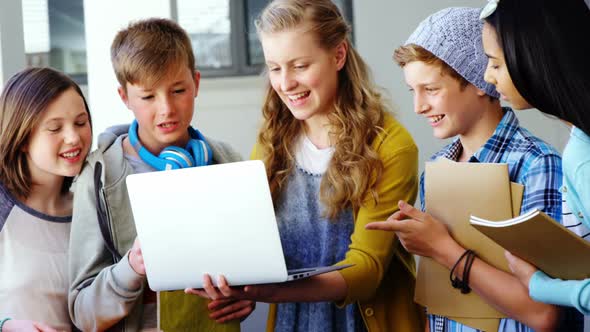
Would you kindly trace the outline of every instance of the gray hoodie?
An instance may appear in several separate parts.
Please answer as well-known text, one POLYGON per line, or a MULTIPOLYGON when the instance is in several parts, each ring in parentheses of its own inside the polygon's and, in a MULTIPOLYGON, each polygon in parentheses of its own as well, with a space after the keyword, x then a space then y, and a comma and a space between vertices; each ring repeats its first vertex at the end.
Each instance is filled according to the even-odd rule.
MULTIPOLYGON (((74 203, 69 252, 69 268, 70 286, 68 298, 68 304, 70 315, 75 325, 83 331, 100 331, 108 329, 127 331, 140 331, 142 323, 141 319, 143 312, 143 292, 146 285, 146 278, 136 273, 129 264, 127 253, 136 238, 136 233, 125 181, 126 176, 133 173, 133 169, 124 156, 122 141, 127 135, 129 125, 123 125, 110 128, 99 136, 98 149, 89 155, 81 173, 74 183, 74 203), (97 196, 101 201, 99 207, 104 207, 110 235, 114 248, 122 258, 119 260, 107 250, 99 225, 97 213, 97 196), (102 163, 101 183, 104 184, 101 190, 95 190, 95 170, 97 163, 102 163)), ((241 156, 228 145, 206 138, 213 152, 213 163, 217 164, 242 160, 241 156)))

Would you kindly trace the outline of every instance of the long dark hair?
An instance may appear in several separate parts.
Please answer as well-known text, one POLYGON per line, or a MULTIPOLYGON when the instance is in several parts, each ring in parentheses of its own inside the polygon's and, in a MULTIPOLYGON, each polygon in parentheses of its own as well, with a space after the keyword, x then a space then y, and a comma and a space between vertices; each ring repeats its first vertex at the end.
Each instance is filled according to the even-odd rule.
POLYGON ((558 117, 571 123, 590 135, 590 43, 588 39, 590 35, 590 10, 583 0, 500 0, 496 11, 485 20, 497 31, 498 40, 504 51, 505 60, 514 85, 524 98, 533 106, 545 113, 558 117))

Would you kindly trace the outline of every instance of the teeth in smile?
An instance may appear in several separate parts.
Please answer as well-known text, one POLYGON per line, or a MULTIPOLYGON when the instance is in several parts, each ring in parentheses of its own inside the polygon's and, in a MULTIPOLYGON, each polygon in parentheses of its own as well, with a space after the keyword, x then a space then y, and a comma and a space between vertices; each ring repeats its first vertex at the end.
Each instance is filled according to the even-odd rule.
POLYGON ((164 128, 168 128, 174 125, 173 123, 166 123, 159 125, 164 128))
POLYGON ((307 96, 308 92, 302 92, 302 93, 291 95, 288 96, 289 99, 294 101, 304 97, 307 96))
POLYGON ((436 123, 440 121, 445 116, 443 115, 437 115, 439 116, 435 116, 429 117, 429 122, 432 123, 436 123))
POLYGON ((81 151, 79 150, 78 150, 71 152, 63 153, 62 156, 66 158, 71 158, 75 157, 79 155, 81 151))

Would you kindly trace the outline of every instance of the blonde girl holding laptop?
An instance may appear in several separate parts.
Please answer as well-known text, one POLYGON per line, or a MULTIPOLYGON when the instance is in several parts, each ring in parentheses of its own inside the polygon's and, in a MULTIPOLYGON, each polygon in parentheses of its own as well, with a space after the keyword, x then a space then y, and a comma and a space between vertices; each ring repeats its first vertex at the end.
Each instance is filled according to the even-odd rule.
MULTIPOLYGON (((256 25, 263 49, 267 68, 268 87, 263 107, 263 123, 252 156, 265 162, 288 269, 339 264, 355 264, 348 268, 288 283, 230 288, 221 279, 219 289, 213 287, 210 280, 206 280, 205 290, 187 290, 219 301, 213 301, 212 308, 224 298, 243 298, 272 303, 267 327, 269 331, 413 331, 423 330, 424 311, 412 301, 415 279, 415 265, 413 257, 399 244, 394 233, 380 233, 365 231, 364 224, 387 217, 397 209, 395 202, 401 199, 414 201, 417 190, 417 149, 407 130, 390 114, 382 97, 371 80, 368 68, 350 41, 350 28, 331 0, 274 0, 264 9, 256 25)), ((213 315, 223 320, 224 310, 214 310, 213 315)))

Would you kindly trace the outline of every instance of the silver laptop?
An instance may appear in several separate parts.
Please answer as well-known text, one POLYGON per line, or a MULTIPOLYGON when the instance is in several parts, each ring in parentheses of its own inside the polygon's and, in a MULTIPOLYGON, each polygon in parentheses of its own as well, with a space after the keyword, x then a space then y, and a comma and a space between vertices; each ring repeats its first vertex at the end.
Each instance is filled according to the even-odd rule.
POLYGON ((218 275, 223 274, 230 285, 240 285, 283 282, 307 277, 344 268, 351 265, 300 269, 287 272, 264 165, 261 161, 255 160, 175 170, 129 175, 126 180, 131 205, 139 240, 141 245, 149 286, 153 291, 176 290, 189 288, 202 288, 202 276, 207 272, 216 284, 218 275))

